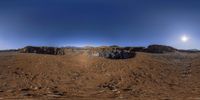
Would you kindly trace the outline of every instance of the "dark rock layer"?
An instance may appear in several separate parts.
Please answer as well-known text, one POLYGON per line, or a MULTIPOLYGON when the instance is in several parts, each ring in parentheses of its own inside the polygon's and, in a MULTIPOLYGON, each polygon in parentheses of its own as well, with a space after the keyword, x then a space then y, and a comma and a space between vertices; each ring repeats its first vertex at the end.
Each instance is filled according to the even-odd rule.
POLYGON ((100 48, 93 50, 92 49, 90 55, 101 57, 113 59, 126 59, 131 58, 135 56, 135 52, 131 51, 132 50, 127 50, 123 48, 113 48, 109 47, 111 48, 102 48, 98 49, 100 48))
POLYGON ((101 52, 100 51, 99 56, 102 57, 113 59, 124 59, 131 58, 135 56, 135 53, 131 52, 133 53, 126 51, 107 51, 105 52, 101 52))
POLYGON ((64 49, 60 48, 52 47, 38 47, 29 46, 25 47, 21 49, 20 50, 21 53, 31 53, 44 54, 59 55, 64 55, 65 54, 64 49))
POLYGON ((178 50, 174 48, 169 46, 159 45, 151 45, 146 48, 144 47, 118 47, 120 46, 101 47, 79 48, 65 48, 47 47, 38 47, 28 46, 21 49, 20 50, 21 53, 30 53, 45 54, 58 55, 62 55, 70 53, 86 53, 90 55, 95 56, 107 58, 114 59, 125 59, 134 57, 137 54, 134 52, 141 52, 156 53, 160 53, 173 52, 178 51, 178 50))
POLYGON ((146 52, 155 53, 161 53, 170 52, 174 52, 178 50, 174 48, 169 46, 159 45, 152 45, 148 46, 148 48, 146 50, 146 52))

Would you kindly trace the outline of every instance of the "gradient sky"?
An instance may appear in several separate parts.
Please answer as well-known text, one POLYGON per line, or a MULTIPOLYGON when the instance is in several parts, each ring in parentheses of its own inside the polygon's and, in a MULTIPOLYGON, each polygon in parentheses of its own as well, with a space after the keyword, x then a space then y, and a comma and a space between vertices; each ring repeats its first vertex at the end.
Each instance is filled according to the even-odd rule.
POLYGON ((200 5, 200 0, 0 0, 0 49, 20 48, 27 45, 42 46, 85 46, 87 45, 92 46, 109 45, 132 46, 146 46, 150 44, 163 44, 173 46, 177 48, 188 49, 200 49, 200 5), (189 41, 184 43, 179 39, 184 35, 189 36, 189 41))

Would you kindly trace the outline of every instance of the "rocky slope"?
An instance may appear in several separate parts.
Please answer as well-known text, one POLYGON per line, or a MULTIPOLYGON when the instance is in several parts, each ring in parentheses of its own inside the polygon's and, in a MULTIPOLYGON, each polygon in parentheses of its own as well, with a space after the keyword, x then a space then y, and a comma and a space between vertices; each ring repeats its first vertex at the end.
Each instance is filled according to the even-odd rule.
POLYGON ((28 46, 21 49, 20 50, 21 53, 30 53, 43 54, 60 55, 68 54, 73 53, 85 53, 91 56, 95 56, 107 58, 114 59, 126 59, 131 58, 135 56, 135 52, 142 52, 157 53, 174 52, 178 51, 178 50, 174 48, 169 46, 159 45, 151 45, 147 47, 149 48, 141 47, 125 47, 113 46, 95 47, 76 48, 70 47, 71 48, 66 48, 48 47, 40 47, 28 46))

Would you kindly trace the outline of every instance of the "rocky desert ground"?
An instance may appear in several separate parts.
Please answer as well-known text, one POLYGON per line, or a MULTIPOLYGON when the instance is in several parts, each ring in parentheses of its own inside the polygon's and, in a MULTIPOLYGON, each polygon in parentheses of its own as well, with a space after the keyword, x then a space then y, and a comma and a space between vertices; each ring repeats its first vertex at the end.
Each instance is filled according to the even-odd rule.
POLYGON ((151 53, 147 52, 136 52, 134 57, 127 59, 110 59, 103 57, 91 56, 85 53, 76 52, 63 55, 35 54, 37 53, 20 53, 15 51, 9 52, 3 51, 5 52, 0 52, 0 99, 19 99, 38 100, 49 99, 56 100, 54 99, 73 100, 200 100, 200 53, 182 52, 151 53))

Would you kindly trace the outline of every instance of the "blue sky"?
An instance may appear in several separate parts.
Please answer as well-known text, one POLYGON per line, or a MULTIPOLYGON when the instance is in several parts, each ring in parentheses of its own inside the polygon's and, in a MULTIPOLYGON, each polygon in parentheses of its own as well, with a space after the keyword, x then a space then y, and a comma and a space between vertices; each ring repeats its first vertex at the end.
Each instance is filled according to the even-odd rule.
POLYGON ((27 45, 42 46, 84 46, 89 45, 93 46, 108 45, 135 46, 146 46, 150 44, 163 44, 172 46, 183 49, 191 49, 195 48, 200 49, 199 41, 200 33, 200 0, 0 0, 0 49, 20 48, 27 45), (188 42, 183 43, 180 38, 185 34, 189 38, 188 42))

